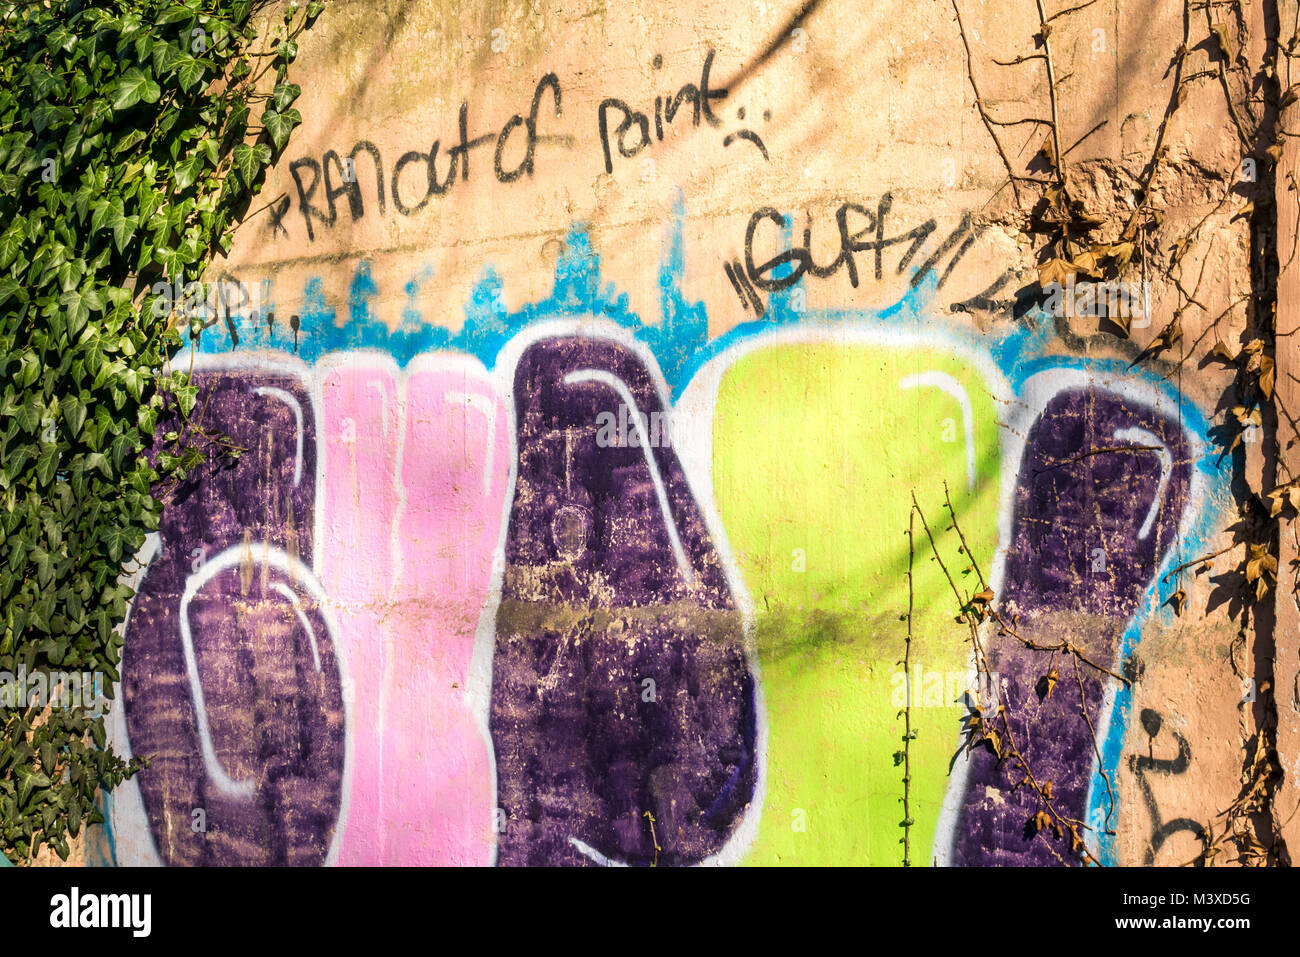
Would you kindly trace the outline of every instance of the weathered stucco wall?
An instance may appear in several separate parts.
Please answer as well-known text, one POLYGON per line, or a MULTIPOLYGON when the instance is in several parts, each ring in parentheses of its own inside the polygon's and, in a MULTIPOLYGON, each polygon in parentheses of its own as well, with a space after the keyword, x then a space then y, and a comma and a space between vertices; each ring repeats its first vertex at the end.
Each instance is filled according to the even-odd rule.
MULTIPOLYGON (((176 496, 144 558, 127 631, 114 741, 153 764, 110 798, 109 828, 90 856, 114 863, 873 863, 911 862, 1052 864, 1080 858, 1067 836, 1032 826, 1043 797, 985 745, 966 750, 973 649, 945 573, 974 595, 981 575, 1035 644, 1074 643, 1102 670, 983 631, 993 680, 975 689, 990 721, 1004 704, 1019 748, 1061 815, 1082 822, 1088 854, 1105 863, 1183 863, 1201 851, 1200 830, 1237 797, 1254 716, 1234 668, 1246 653, 1207 576, 1166 574, 1216 546, 1232 518, 1231 463, 1210 435, 1227 378, 1197 336, 1220 311, 1241 328, 1249 283, 1241 148, 1211 75, 1169 123, 1151 194, 1149 317, 1124 338, 1093 315, 1056 316, 1034 299, 1036 250, 973 96, 969 69, 990 112, 1003 120, 1050 115, 1042 61, 996 65, 1034 52, 1035 4, 961 2, 971 65, 950 2, 607 4, 335 0, 306 38, 293 71, 304 121, 213 279, 241 280, 255 298, 212 315, 193 358, 204 422, 247 449, 176 496), (916 519, 912 640, 908 646, 909 530, 913 494, 933 531, 942 567, 916 519), (1131 363, 1178 312, 1183 343, 1151 361, 1131 363), (1211 216, 1172 276, 1168 238, 1211 216), (1177 617, 1169 600, 1181 584, 1195 613, 1177 617)), ((1171 58, 1185 36, 1180 3, 1103 0, 1052 25, 1062 139, 1074 191, 1098 218, 1124 223, 1167 110, 1171 58)), ((997 127, 1014 169, 1034 176, 1043 127, 997 127)), ((1185 67, 1215 73, 1213 49, 1200 46, 1185 67)))

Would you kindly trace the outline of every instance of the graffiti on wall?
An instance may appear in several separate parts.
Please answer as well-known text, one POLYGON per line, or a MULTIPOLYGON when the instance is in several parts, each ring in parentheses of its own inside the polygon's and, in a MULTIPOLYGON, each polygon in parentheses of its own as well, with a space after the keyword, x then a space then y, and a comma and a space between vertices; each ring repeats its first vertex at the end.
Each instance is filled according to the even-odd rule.
MULTIPOLYGON (((357 262, 345 303, 328 302, 320 277, 307 279, 291 322, 275 322, 273 276, 259 314, 236 308, 206 326, 195 341, 196 417, 240 447, 239 458, 220 457, 168 500, 161 526, 140 557, 112 738, 122 751, 151 757, 150 767, 108 800, 105 862, 181 864, 588 864, 625 865, 898 863, 902 786, 895 756, 907 705, 913 725, 910 833, 926 864, 1077 864, 1078 849, 1030 826, 1041 801, 995 754, 962 736, 978 674, 928 542, 917 552, 914 673, 901 668, 911 494, 935 516, 949 495, 970 551, 1027 637, 1048 647, 1067 635, 1098 668, 991 638, 992 693, 1063 815, 1084 823, 1090 854, 1114 863, 1117 814, 1148 814, 1158 835, 1175 826, 1116 783, 1133 694, 1119 676, 1146 624, 1168 614, 1164 571, 1206 536, 1221 477, 1207 457, 1203 415, 1162 380, 1109 362, 1049 354, 1049 319, 1039 311, 984 338, 941 322, 931 297, 974 237, 966 225, 945 240, 924 226, 886 242, 852 232, 833 267, 799 258, 730 270, 740 308, 759 316, 711 339, 706 308, 683 295, 685 203, 680 197, 659 269, 660 317, 646 321, 608 281, 583 226, 571 229, 548 296, 510 311, 488 264, 455 330, 414 306, 428 268, 416 264, 400 322, 376 314, 380 293, 368 261, 357 262), (893 245, 914 279, 903 299, 877 311, 803 309, 801 283, 871 253, 876 271, 893 245)), ((951 556, 960 544, 953 529, 937 529, 935 548, 951 556)))

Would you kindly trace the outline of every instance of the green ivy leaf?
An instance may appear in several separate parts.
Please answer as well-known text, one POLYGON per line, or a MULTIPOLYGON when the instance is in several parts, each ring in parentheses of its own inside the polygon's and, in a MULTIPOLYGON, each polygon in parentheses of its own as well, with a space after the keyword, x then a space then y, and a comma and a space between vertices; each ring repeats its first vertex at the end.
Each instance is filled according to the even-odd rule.
POLYGON ((290 109, 283 113, 278 113, 268 109, 263 115, 262 121, 277 150, 282 150, 287 143, 292 129, 302 122, 301 115, 297 109, 290 109))
POLYGON ((155 22, 160 25, 164 25, 182 20, 191 20, 196 16, 196 12, 190 8, 178 3, 172 5, 160 15, 158 17, 155 22))
POLYGON ((164 275, 170 277, 179 277, 183 275, 187 260, 181 253, 171 247, 161 246, 153 251, 153 261, 162 266, 164 271, 164 275))
POLYGON ((22 355, 18 372, 15 376, 14 381, 18 388, 25 390, 34 383, 39 376, 41 365, 39 359, 34 353, 29 352, 22 355))
POLYGON ((161 87, 137 67, 130 67, 118 80, 112 103, 114 110, 124 110, 142 101, 146 103, 156 103, 161 95, 161 87))
POLYGON ((154 45, 151 56, 155 76, 163 76, 173 71, 177 63, 184 58, 185 54, 170 42, 162 41, 154 45))
POLYGON ((35 132, 41 133, 49 129, 63 126, 70 122, 75 116, 71 110, 66 107, 42 101, 31 112, 31 119, 35 132))
POLYGON ((182 89, 187 90, 198 85, 208 67, 202 61, 192 56, 187 55, 180 59, 177 68, 177 73, 182 89))
MULTIPOLYGON (((151 310, 153 296, 139 297, 156 266, 179 282, 203 275, 212 248, 229 248, 231 230, 276 152, 285 148, 302 115, 291 107, 302 91, 287 81, 288 64, 299 52, 293 41, 279 43, 261 143, 247 144, 250 98, 260 97, 249 70, 251 50, 267 46, 251 22, 252 0, 114 0, 110 3, 60 3, 25 3, 0 20, 0 374, 0 669, 70 666, 117 678, 129 589, 118 584, 123 565, 160 526, 159 474, 142 455, 143 445, 160 428, 175 433, 158 465, 184 474, 207 461, 197 391, 183 376, 164 384, 159 374, 181 344, 176 330, 151 310), (191 419, 183 430, 164 424, 164 394, 191 419), (191 40, 194 25, 203 27, 203 50, 191 40)), ((34 841, 67 858, 70 837, 104 817, 95 808, 96 789, 111 790, 146 764, 123 760, 109 749, 104 721, 74 710, 54 710, 34 729, 18 709, 0 709, 0 852, 13 861, 31 854, 34 841)))
POLYGON ((271 150, 263 144, 250 145, 246 144, 239 144, 232 150, 233 168, 241 175, 246 183, 251 183, 263 167, 271 161, 271 150))
POLYGON ((0 269, 7 268, 14 260, 23 247, 23 229, 20 221, 14 221, 0 236, 0 269))
POLYGON ((69 396, 64 398, 61 404, 64 418, 68 426, 71 435, 74 439, 79 435, 86 419, 87 411, 85 403, 75 396, 69 396))
POLYGON ((301 94, 301 89, 299 85, 291 83, 279 83, 274 88, 272 92, 271 106, 277 111, 283 111, 293 103, 301 94))
POLYGON ((179 164, 175 169, 174 184, 176 189, 180 191, 186 190, 195 182, 204 168, 206 157, 204 153, 196 151, 179 164))
POLYGON ((3 306, 5 302, 19 293, 22 287, 15 279, 7 278, 0 278, 0 306, 3 306))
POLYGON ((40 456, 37 467, 37 478, 42 485, 49 485, 53 479, 59 463, 59 456, 57 450, 49 449, 40 456))

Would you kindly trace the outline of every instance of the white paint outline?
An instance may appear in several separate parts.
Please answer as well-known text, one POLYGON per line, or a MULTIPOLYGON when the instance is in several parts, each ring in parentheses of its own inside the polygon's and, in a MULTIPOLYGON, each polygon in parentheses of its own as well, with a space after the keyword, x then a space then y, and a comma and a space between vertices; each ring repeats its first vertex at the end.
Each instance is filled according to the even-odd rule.
POLYGON ((310 642, 315 670, 320 674, 322 670, 317 638, 314 629, 305 614, 296 593, 282 582, 275 582, 271 584, 272 589, 289 599, 296 615, 302 626, 307 633, 310 642))
POLYGON ((381 421, 381 432, 386 438, 389 432, 388 421, 388 382, 378 379, 372 379, 365 383, 367 388, 378 393, 380 401, 381 421))
POLYGON ((622 379, 606 371, 595 369, 583 369, 567 374, 562 381, 567 385, 594 382, 610 387, 633 413, 629 417, 633 421, 655 490, 662 518, 665 524, 680 574, 688 585, 694 583, 694 572, 685 554, 660 471, 651 449, 648 435, 642 423, 641 411, 630 389, 622 379))
POLYGON ((967 491, 974 492, 976 484, 976 451, 975 446, 972 403, 965 387, 952 375, 936 370, 928 371, 908 376, 899 382, 899 389, 904 390, 921 387, 929 387, 939 389, 957 401, 962 411, 966 453, 967 491))
POLYGON ((494 397, 490 397, 481 393, 473 393, 458 391, 447 391, 442 398, 445 403, 457 404, 477 411, 484 416, 488 424, 487 444, 483 467, 484 477, 484 496, 489 498, 492 490, 492 470, 494 462, 497 423, 496 418, 497 404, 494 397))
POLYGON ((296 445, 294 483, 295 488, 300 484, 302 471, 303 457, 303 411, 301 405, 295 397, 287 391, 277 387, 264 386, 253 389, 255 394, 271 396, 280 400, 291 407, 295 415, 296 423, 296 445))
POLYGON ((569 843, 580 853, 600 866, 609 867, 626 867, 630 865, 608 857, 575 837, 570 836, 569 843))
POLYGON ((1115 441, 1131 443, 1135 445, 1157 446, 1156 452, 1161 462, 1161 475, 1156 492, 1138 534, 1138 540, 1144 540, 1150 535, 1159 511, 1173 468, 1172 456, 1167 447, 1160 438, 1147 430, 1139 427, 1127 427, 1116 430, 1113 436, 1115 441))
MULTIPOLYGON (((111 866, 135 866, 162 867, 164 863, 157 847, 137 776, 133 776, 111 791, 103 792, 106 836, 111 843, 112 859, 104 862, 111 866)), ((150 566, 162 550, 161 536, 157 531, 147 534, 145 541, 134 557, 135 570, 119 576, 119 584, 127 585, 132 590, 132 600, 128 602, 126 614, 118 632, 119 638, 124 639, 135 608, 135 598, 150 566)), ((126 720, 122 681, 117 681, 113 688, 113 700, 106 719, 106 744, 127 760, 133 757, 126 720)), ((119 671, 123 672, 127 664, 128 645, 124 641, 119 671)))

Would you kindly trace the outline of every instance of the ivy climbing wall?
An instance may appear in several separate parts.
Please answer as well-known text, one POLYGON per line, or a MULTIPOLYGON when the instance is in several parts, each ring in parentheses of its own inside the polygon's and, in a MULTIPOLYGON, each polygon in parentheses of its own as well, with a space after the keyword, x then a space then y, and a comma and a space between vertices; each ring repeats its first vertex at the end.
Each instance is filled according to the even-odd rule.
MULTIPOLYGON (((215 291, 178 366, 192 368, 203 426, 229 434, 244 453, 214 460, 168 500, 161 527, 137 559, 112 738, 151 765, 105 800, 108 822, 86 854, 102 864, 683 864, 1179 864, 1197 855, 1207 823, 1235 798, 1251 717, 1232 663, 1237 632, 1209 577, 1169 573, 1216 547, 1232 518, 1231 465, 1211 433, 1224 375, 1175 352, 1134 362, 1182 302, 1175 282, 1154 278, 1126 336, 1089 312, 1045 302, 1031 248, 1009 210, 1014 194, 972 92, 1007 119, 1049 109, 1038 66, 1011 72, 992 63, 1033 51, 1034 4, 962 2, 965 45, 950 3, 710 2, 598 6, 334 0, 305 40, 292 72, 304 121, 209 280, 215 291), (1016 633, 980 626, 981 668, 961 608, 987 589, 1016 633), (1001 726, 1000 745, 972 732, 1001 726)), ((1124 173, 1152 149, 1167 97, 1163 71, 1184 30, 1179 4, 1102 1, 1064 21, 1054 35, 1062 127, 1081 196, 1105 216, 1125 207, 1124 173)), ((1226 110, 1210 106, 1173 124, 1155 203, 1167 221, 1198 221, 1242 169, 1226 110)), ((1245 229, 1223 215, 1198 297, 1218 313, 1247 282, 1245 229)), ((1029 171, 1043 131, 1024 127, 1011 163, 1029 171)))

